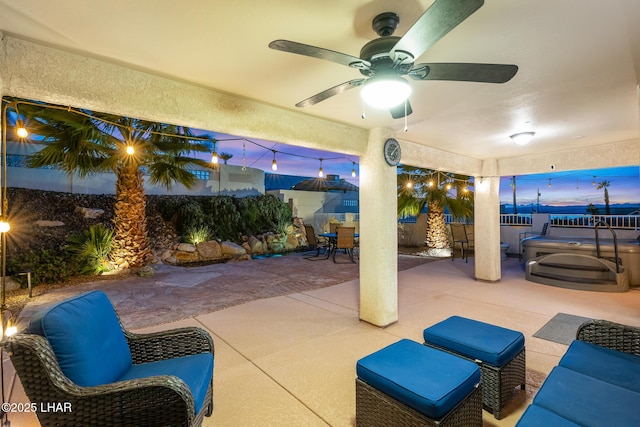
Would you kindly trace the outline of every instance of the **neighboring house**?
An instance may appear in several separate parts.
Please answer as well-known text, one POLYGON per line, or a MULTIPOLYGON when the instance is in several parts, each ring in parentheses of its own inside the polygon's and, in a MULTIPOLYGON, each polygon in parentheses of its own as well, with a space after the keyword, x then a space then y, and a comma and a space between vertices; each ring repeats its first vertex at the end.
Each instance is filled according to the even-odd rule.
MULTIPOLYGON (((29 155, 39 150, 43 146, 36 143, 9 142, 7 147, 8 186, 12 187, 85 194, 114 194, 116 178, 114 173, 98 173, 82 178, 75 175, 71 176, 60 170, 49 168, 27 168, 27 160, 29 155)), ((239 166, 220 164, 216 169, 200 168, 195 168, 191 171, 197 176, 197 181, 194 187, 190 189, 176 182, 169 191, 161 185, 154 185, 145 179, 145 192, 149 195, 228 195, 240 197, 265 193, 264 171, 253 168, 243 168, 239 166)))
POLYGON ((329 175, 325 178, 313 178, 285 176, 285 179, 280 179, 274 174, 266 174, 265 179, 266 194, 273 194, 288 204, 292 209, 294 216, 302 218, 306 224, 313 224, 317 213, 334 213, 339 214, 359 212, 359 194, 358 187, 345 181, 337 175, 329 175), (282 188, 276 188, 274 181, 283 183, 282 188), (297 181, 294 185, 285 186, 296 179, 297 181))

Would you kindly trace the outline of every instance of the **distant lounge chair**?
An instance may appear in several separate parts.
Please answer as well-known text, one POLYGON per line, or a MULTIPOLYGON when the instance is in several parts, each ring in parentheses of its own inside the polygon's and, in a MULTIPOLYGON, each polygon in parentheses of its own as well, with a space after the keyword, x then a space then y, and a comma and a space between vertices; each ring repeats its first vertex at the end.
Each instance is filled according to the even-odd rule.
POLYGON ((470 249, 472 242, 470 239, 466 229, 465 224, 461 223, 451 223, 450 227, 452 235, 452 246, 451 257, 452 261, 454 260, 456 244, 459 244, 461 248, 461 255, 465 262, 468 262, 468 253, 470 249))

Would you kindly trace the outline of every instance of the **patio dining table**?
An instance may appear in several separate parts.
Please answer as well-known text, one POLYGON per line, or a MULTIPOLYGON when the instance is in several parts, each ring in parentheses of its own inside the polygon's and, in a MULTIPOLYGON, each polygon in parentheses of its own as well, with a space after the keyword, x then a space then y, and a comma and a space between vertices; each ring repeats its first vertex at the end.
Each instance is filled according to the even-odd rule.
MULTIPOLYGON (((319 234, 319 236, 327 238, 329 241, 329 248, 327 252, 326 258, 328 259, 333 251, 335 251, 335 248, 337 240, 337 232, 327 232, 329 233, 325 233, 319 234)), ((354 235, 354 239, 358 238, 359 237, 359 233, 355 233, 354 235)))

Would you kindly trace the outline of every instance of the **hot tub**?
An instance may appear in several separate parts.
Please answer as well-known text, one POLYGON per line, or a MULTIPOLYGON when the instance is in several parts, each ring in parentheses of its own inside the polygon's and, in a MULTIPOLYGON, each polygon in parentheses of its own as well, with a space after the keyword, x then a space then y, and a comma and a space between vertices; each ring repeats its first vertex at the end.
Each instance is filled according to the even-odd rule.
MULTIPOLYGON (((536 236, 527 238, 522 241, 523 253, 525 264, 532 259, 544 255, 558 253, 574 253, 586 255, 596 256, 596 247, 595 238, 568 237, 554 236, 536 236)), ((618 256, 622 264, 629 273, 629 282, 630 286, 640 286, 640 241, 631 239, 618 239, 618 256)), ((615 256, 613 241, 612 239, 599 239, 600 243, 600 256, 606 258, 614 260, 615 256)))

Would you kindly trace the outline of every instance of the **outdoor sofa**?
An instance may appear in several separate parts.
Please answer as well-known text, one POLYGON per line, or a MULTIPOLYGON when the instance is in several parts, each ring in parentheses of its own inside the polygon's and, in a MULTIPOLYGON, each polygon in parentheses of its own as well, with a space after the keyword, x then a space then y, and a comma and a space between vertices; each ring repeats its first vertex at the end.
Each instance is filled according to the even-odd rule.
POLYGON ((573 341, 559 363, 551 372, 515 427, 549 426, 562 427, 588 426, 601 427, 608 426, 623 427, 640 426, 640 357, 640 329, 603 320, 593 320, 582 324, 577 333, 577 339, 573 341))

